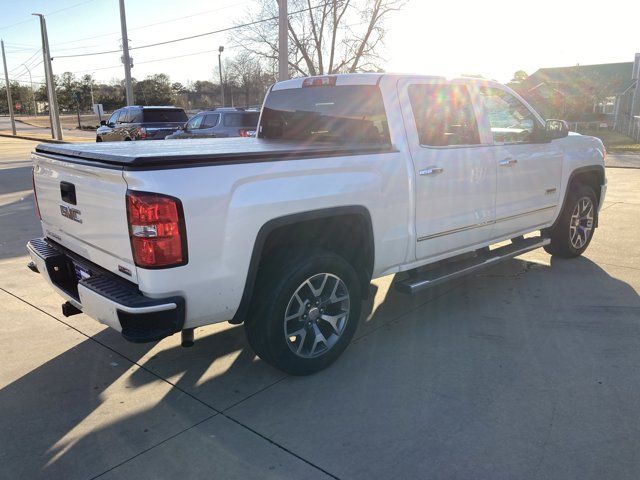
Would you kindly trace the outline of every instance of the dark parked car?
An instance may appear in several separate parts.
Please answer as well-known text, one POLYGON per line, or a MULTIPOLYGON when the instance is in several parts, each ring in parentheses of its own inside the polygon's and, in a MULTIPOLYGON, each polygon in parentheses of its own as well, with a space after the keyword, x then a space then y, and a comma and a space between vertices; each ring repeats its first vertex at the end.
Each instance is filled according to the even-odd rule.
POLYGON ((129 106, 115 111, 108 120, 102 122, 96 133, 96 142, 109 141, 152 140, 160 140, 182 127, 188 118, 184 110, 180 108, 164 106, 157 107, 145 106, 129 106))
POLYGON ((249 137, 254 135, 258 123, 260 112, 254 109, 230 108, 219 108, 214 110, 201 112, 192 117, 184 126, 184 128, 166 137, 168 139, 202 138, 207 137, 249 137))

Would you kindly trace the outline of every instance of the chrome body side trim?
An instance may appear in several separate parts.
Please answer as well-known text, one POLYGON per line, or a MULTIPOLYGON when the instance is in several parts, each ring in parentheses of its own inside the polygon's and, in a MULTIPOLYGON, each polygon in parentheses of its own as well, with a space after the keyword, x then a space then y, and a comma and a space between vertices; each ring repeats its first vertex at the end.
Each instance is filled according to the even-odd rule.
POLYGON ((486 226, 511 220, 525 216, 557 208, 557 204, 552 206, 545 207, 527 212, 500 218, 495 220, 458 228, 426 236, 419 237, 416 241, 419 242, 435 238, 468 230, 486 226))

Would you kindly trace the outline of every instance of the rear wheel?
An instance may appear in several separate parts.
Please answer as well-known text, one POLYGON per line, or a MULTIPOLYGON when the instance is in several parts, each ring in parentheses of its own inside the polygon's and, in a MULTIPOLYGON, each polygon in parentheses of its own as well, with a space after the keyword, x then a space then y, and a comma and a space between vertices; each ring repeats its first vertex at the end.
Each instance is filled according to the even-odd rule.
POLYGON ((338 255, 328 252, 317 251, 309 253, 300 252, 294 255, 280 256, 281 261, 273 261, 263 269, 258 280, 256 298, 249 319, 244 323, 248 341, 257 354, 265 361, 289 374, 306 375, 322 370, 335 361, 348 345, 356 330, 361 308, 361 293, 357 274, 351 265, 338 255))
POLYGON ((564 258, 573 258, 582 254, 588 246, 592 238, 597 220, 597 198, 593 190, 585 185, 579 184, 571 189, 564 207, 557 222, 547 233, 551 240, 550 244, 544 247, 548 253, 564 258))
POLYGON ((103 139, 99 136, 96 137, 96 142, 103 142, 103 139))

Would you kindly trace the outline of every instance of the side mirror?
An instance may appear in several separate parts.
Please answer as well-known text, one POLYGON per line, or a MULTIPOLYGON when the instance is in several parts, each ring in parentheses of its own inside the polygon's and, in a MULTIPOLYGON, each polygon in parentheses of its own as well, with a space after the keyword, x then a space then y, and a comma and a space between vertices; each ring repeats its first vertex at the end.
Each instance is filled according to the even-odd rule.
POLYGON ((107 121, 105 120, 101 120, 100 123, 101 126, 105 126, 107 125, 107 121))
POLYGON ((555 119, 546 120, 545 125, 544 131, 546 140, 549 141, 556 139, 567 137, 569 132, 569 127, 566 121, 555 119))

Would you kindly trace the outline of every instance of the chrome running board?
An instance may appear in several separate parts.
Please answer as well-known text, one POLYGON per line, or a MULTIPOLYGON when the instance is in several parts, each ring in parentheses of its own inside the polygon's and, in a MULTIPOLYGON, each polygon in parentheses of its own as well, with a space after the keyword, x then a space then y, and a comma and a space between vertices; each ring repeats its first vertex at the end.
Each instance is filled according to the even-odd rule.
POLYGON ((410 277, 395 283, 395 288, 402 293, 412 294, 477 271, 483 269, 488 268, 504 261, 549 244, 551 239, 541 237, 523 238, 519 237, 512 240, 511 244, 491 250, 479 250, 475 257, 449 263, 445 263, 429 270, 415 269, 410 277))

